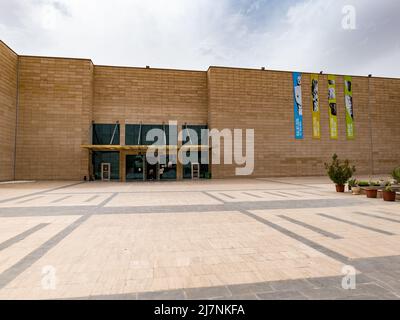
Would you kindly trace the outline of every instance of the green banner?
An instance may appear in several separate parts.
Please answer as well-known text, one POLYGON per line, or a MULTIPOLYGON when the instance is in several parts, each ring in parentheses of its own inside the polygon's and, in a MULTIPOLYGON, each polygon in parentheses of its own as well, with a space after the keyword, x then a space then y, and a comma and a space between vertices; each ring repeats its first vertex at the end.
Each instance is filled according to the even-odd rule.
POLYGON ((345 97, 346 119, 346 127, 347 139, 351 140, 355 138, 354 127, 354 115, 353 102, 352 81, 352 77, 348 76, 345 76, 344 79, 345 97))
POLYGON ((320 112, 319 91, 319 79, 317 74, 312 74, 311 77, 311 87, 312 109, 312 118, 313 134, 313 138, 316 139, 320 139, 321 135, 320 130, 320 112))
POLYGON ((329 114, 330 134, 330 138, 336 140, 338 139, 338 130, 337 109, 336 87, 336 77, 333 75, 328 75, 328 88, 329 110, 329 114))

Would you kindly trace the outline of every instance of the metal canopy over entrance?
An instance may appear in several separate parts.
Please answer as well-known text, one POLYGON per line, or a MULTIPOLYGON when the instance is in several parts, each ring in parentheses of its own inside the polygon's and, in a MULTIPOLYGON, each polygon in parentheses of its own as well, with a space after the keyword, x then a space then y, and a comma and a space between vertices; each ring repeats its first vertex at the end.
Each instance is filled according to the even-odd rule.
MULTIPOLYGON (((101 179, 101 163, 111 163, 111 179, 118 179, 121 181, 171 181, 185 179, 193 177, 192 172, 186 173, 187 169, 193 169, 191 164, 184 166, 177 161, 178 154, 190 151, 199 152, 210 152, 210 146, 193 145, 175 146, 163 146, 147 145, 133 146, 111 145, 82 145, 81 147, 89 151, 90 161, 90 166, 89 170, 91 179, 94 180, 101 179), (153 150, 158 151, 159 163, 153 164, 149 163, 146 159, 146 153, 153 150)), ((207 178, 210 176, 209 171, 209 164, 201 166, 200 173, 198 167, 194 177, 198 177, 202 173, 201 178, 207 178)))

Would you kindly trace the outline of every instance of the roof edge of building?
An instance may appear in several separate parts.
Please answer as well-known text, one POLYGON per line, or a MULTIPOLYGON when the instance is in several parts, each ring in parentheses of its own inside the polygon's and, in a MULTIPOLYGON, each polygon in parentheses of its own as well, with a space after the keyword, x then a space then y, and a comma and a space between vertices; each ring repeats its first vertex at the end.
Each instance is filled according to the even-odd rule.
POLYGON ((168 68, 152 67, 148 67, 128 66, 108 65, 99 65, 95 64, 94 66, 96 67, 105 68, 112 68, 131 69, 150 70, 172 71, 181 72, 188 72, 205 73, 208 71, 206 70, 184 69, 174 68, 168 68))
MULTIPOLYGON (((287 70, 269 69, 267 68, 263 69, 259 68, 259 69, 255 68, 245 67, 239 67, 217 66, 210 66, 207 71, 211 69, 226 69, 237 70, 266 72, 270 71, 271 72, 290 73, 297 72, 305 74, 320 74, 320 72, 300 71, 287 70)), ((321 75, 332 75, 340 77, 343 76, 350 76, 356 78, 369 78, 369 75, 362 75, 342 74, 325 72, 321 75)), ((396 78, 397 77, 377 76, 372 76, 372 78, 381 79, 396 80, 400 80, 400 77, 396 78)))
MULTIPOLYGON (((107 65, 100 65, 94 64, 92 59, 86 58, 64 57, 51 56, 29 55, 21 55, 11 48, 7 43, 0 39, 0 42, 6 46, 12 52, 19 57, 26 58, 51 59, 69 60, 88 61, 95 67, 112 68, 124 68, 128 69, 153 70, 167 71, 184 72, 191 72, 206 73, 213 69, 219 69, 242 70, 253 71, 266 72, 270 71, 273 72, 290 73, 295 72, 290 70, 265 69, 260 68, 240 67, 217 66, 215 65, 209 66, 207 70, 184 69, 164 68, 139 67, 135 66, 129 66, 107 65)), ((357 78, 368 78, 370 75, 362 75, 340 74, 324 72, 323 75, 347 76, 351 76, 357 78)), ((396 80, 400 80, 400 77, 372 76, 373 78, 380 79, 396 80)), ((321 72, 297 71, 306 74, 318 74, 321 72)))
POLYGON ((16 55, 19 56, 17 52, 11 48, 8 44, 1 39, 0 38, 0 43, 1 43, 12 52, 16 55))

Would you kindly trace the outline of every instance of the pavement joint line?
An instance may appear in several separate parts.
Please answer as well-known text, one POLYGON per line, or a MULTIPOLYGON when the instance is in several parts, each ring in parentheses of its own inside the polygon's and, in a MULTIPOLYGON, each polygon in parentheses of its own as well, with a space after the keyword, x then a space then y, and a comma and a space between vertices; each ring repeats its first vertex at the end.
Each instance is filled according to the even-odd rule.
POLYGON ((237 198, 226 193, 218 193, 221 195, 231 199, 235 199, 237 198))
POLYGON ((227 202, 223 200, 224 199, 219 198, 216 196, 210 193, 211 192, 202 191, 202 193, 209 197, 210 197, 222 204, 224 204, 227 202))
POLYGON ((91 217, 94 213, 84 215, 79 218, 38 247, 38 248, 31 252, 16 263, 7 269, 3 271, 0 275, 0 289, 2 289, 15 279, 39 260, 49 251, 60 243, 64 239, 80 226, 91 217))
POLYGON ((289 196, 295 197, 297 198, 301 198, 302 196, 300 195, 287 192, 279 191, 279 193, 289 196))
POLYGON ((44 228, 50 224, 48 223, 41 223, 11 238, 1 243, 0 244, 0 251, 1 251, 25 239, 31 235, 44 228))
POLYGON ((90 202, 98 198, 99 196, 100 195, 96 195, 89 198, 90 199, 85 200, 86 203, 90 202))
POLYGON ((72 197, 71 195, 67 196, 51 201, 51 203, 57 203, 63 201, 72 197))
POLYGON ((29 197, 38 195, 42 195, 47 193, 56 191, 83 184, 86 182, 75 182, 77 183, 70 184, 63 186, 50 189, 44 190, 21 196, 11 198, 0 200, 0 203, 4 203, 29 197))
POLYGON ((114 193, 98 205, 95 207, 100 208, 105 207, 105 206, 117 196, 118 196, 118 193, 114 193))
POLYGON ((269 221, 268 220, 251 213, 249 211, 241 210, 240 212, 245 215, 256 220, 261 223, 268 226, 277 231, 310 247, 317 251, 338 261, 347 265, 349 261, 348 257, 342 255, 334 251, 315 242, 297 234, 287 229, 269 221))
POLYGON ((276 180, 266 179, 260 179, 258 180, 265 181, 276 183, 283 184, 287 185, 300 186, 304 188, 310 188, 314 189, 315 187, 308 185, 292 183, 288 182, 284 182, 276 180))
POLYGON ((400 217, 400 213, 399 215, 396 213, 390 212, 380 211, 376 211, 374 212, 379 213, 394 217, 400 217))
POLYGON ((212 212, 230 211, 251 210, 266 210, 289 209, 322 209, 327 207, 356 206, 365 204, 362 200, 346 199, 328 199, 304 200, 296 199, 288 200, 258 201, 232 202, 224 202, 224 200, 218 199, 222 203, 211 205, 196 205, 150 206, 104 207, 104 203, 107 204, 116 193, 100 205, 78 206, 57 206, 58 213, 54 214, 55 206, 29 207, 18 207, 0 208, 0 217, 18 217, 41 216, 78 215, 82 215, 86 214, 87 210, 96 209, 95 215, 124 214, 147 214, 197 212, 201 213, 212 212))
POLYGON ((243 194, 247 195, 254 198, 263 199, 264 197, 250 193, 251 192, 243 192, 243 194))
POLYGON ((343 237, 341 237, 335 234, 330 232, 314 226, 295 219, 288 217, 284 215, 279 215, 279 217, 294 224, 298 225, 315 232, 320 234, 326 237, 331 238, 336 240, 343 239, 343 237))
POLYGON ((38 196, 31 198, 27 199, 17 202, 17 204, 23 204, 36 200, 40 199, 44 196, 38 196))
POLYGON ((327 194, 323 194, 323 191, 322 191, 318 193, 313 191, 309 191, 295 190, 301 193, 308 194, 308 195, 312 194, 310 195, 323 196, 327 196, 327 194))
POLYGON ((284 195, 279 193, 279 191, 276 191, 277 193, 272 192, 268 191, 264 191, 263 193, 271 195, 281 197, 282 199, 282 197, 284 198, 288 198, 288 196, 284 195))
POLYGON ((400 220, 393 219, 389 218, 381 217, 382 216, 377 216, 375 215, 362 212, 352 212, 355 214, 359 215, 373 218, 381 220, 390 221, 388 222, 399 223, 400 225, 400 220))
POLYGON ((329 219, 334 220, 347 224, 355 226, 361 228, 371 231, 386 235, 391 236, 395 236, 396 234, 383 230, 371 227, 355 222, 343 219, 336 217, 331 216, 326 214, 317 214, 320 216, 329 219))

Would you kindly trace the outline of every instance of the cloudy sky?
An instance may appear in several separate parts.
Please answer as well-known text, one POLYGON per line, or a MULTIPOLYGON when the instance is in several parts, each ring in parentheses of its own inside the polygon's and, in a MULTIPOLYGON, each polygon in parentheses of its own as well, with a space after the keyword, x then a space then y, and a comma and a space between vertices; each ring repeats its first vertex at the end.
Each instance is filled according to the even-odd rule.
POLYGON ((212 65, 258 68, 264 66, 268 69, 305 71, 363 75, 371 73, 375 75, 400 77, 400 0, 368 0, 0 0, 0 38, 20 54, 91 58, 95 64, 108 65, 141 66, 149 65, 153 67, 205 70, 212 65))

